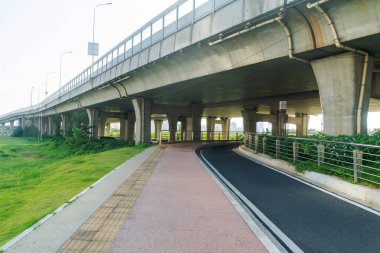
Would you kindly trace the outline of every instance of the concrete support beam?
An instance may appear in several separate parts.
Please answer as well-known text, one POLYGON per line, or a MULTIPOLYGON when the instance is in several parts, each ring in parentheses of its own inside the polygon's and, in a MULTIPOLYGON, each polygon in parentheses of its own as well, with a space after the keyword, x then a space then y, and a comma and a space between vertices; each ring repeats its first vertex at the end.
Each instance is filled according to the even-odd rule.
POLYGON ((142 143, 150 143, 151 139, 150 135, 151 123, 151 113, 152 105, 150 100, 146 99, 132 99, 132 101, 135 113, 136 119, 136 138, 135 142, 137 146, 138 144, 142 143))
MULTIPOLYGON (((329 135, 335 136, 340 135, 352 135, 357 133, 357 113, 359 106, 359 102, 360 86, 362 78, 363 64, 364 57, 351 52, 316 60, 311 62, 318 84, 323 114, 324 128, 324 132, 329 135)), ((361 133, 364 134, 367 132, 367 118, 372 81, 372 74, 370 70, 372 69, 372 58, 369 64, 367 76, 367 81, 364 88, 361 118, 361 133)))
POLYGON ((215 128, 216 117, 207 117, 207 140, 214 140, 214 136, 215 128))
POLYGON ((155 139, 158 140, 160 139, 160 136, 162 129, 163 120, 159 120, 161 119, 157 120, 155 118, 154 122, 155 128, 155 139))
POLYGON ((93 108, 88 108, 86 110, 89 120, 90 131, 92 136, 92 138, 97 139, 99 138, 99 109, 93 108))
POLYGON ((307 136, 308 132, 309 116, 310 115, 304 114, 296 114, 296 117, 299 118, 300 118, 300 124, 299 122, 296 126, 296 135, 299 136, 307 136))
POLYGON ((192 125, 193 139, 194 141, 198 141, 201 140, 201 123, 204 106, 201 104, 193 104, 192 107, 192 125))

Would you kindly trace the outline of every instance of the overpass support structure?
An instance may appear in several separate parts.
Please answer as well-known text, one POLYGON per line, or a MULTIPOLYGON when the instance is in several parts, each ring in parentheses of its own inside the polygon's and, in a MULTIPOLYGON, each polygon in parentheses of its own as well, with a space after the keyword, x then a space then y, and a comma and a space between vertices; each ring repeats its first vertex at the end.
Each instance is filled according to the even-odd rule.
POLYGON ((136 119, 136 137, 135 141, 136 145, 143 143, 150 143, 151 139, 150 133, 151 125, 152 103, 150 100, 146 99, 141 99, 135 98, 131 100, 134 108, 136 119))
MULTIPOLYGON (((372 80, 372 67, 369 67, 367 72, 363 74, 364 57, 355 53, 350 52, 313 61, 312 60, 311 64, 314 71, 319 88, 320 97, 323 114, 324 130, 326 134, 334 136, 339 135, 353 135, 358 133, 363 134, 367 134, 367 117, 369 105, 372 80), (361 86, 362 75, 366 75, 366 81, 363 88, 361 86), (359 116, 361 125, 359 133, 357 121, 359 116), (360 106, 360 115, 357 114, 360 106), (361 89, 363 89, 363 93, 361 94, 361 89)), ((370 57, 370 66, 373 63, 370 57)))

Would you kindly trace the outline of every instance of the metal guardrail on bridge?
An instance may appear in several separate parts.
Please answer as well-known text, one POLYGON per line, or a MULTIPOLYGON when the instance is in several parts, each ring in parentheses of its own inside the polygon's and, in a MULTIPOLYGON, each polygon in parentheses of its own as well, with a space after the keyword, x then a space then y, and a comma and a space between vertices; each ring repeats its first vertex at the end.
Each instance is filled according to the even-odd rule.
POLYGON ((380 146, 368 145, 364 144, 343 142, 322 140, 305 138, 289 137, 278 137, 245 132, 244 135, 244 145, 258 153, 266 154, 273 157, 295 163, 302 163, 306 166, 318 166, 320 170, 339 175, 351 178, 356 182, 363 181, 378 185, 380 185, 380 146))
MULTIPOLYGON (((224 141, 239 142, 243 141, 243 139, 244 135, 242 131, 214 131, 210 132, 204 131, 202 131, 197 133, 200 137, 200 141, 204 141, 219 142, 224 141)), ((190 141, 194 140, 194 134, 197 132, 189 131, 176 131, 175 136, 175 142, 190 141)), ((170 133, 168 130, 163 130, 160 134, 160 138, 156 141, 164 142, 168 142, 170 133)))

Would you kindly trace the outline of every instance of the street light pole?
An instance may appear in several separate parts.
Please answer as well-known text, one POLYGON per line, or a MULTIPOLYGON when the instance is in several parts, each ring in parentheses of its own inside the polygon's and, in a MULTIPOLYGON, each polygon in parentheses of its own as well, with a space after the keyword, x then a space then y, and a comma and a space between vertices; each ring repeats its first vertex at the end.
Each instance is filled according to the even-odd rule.
POLYGON ((59 78, 59 89, 61 89, 61 81, 62 65, 62 61, 63 55, 71 53, 74 53, 71 51, 65 51, 67 52, 63 52, 60 57, 60 63, 59 78))
POLYGON ((35 87, 33 86, 32 85, 31 91, 31 95, 30 99, 31 103, 31 108, 32 106, 32 101, 33 95, 33 91, 35 87))
MULTIPOLYGON (((97 7, 102 6, 109 5, 113 4, 110 2, 109 3, 105 3, 99 4, 94 7, 93 16, 93 31, 92 42, 94 45, 95 41, 95 23, 96 11, 97 7)), ((92 65, 94 62, 94 55, 92 55, 92 65)))
POLYGON ((47 88, 48 84, 48 79, 49 75, 54 74, 56 73, 54 72, 50 72, 46 74, 45 90, 45 95, 47 99, 48 92, 47 88))

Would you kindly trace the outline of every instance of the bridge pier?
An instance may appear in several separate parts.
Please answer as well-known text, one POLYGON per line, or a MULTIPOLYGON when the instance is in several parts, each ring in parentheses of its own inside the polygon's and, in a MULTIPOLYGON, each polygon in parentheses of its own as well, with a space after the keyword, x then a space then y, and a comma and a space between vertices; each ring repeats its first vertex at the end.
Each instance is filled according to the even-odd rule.
POLYGON ((216 117, 210 116, 211 117, 207 117, 207 140, 214 140, 215 125, 216 121, 216 117))
POLYGON ((5 136, 5 123, 1 123, 0 126, 0 132, 2 136, 5 136))
POLYGON ((89 108, 87 109, 86 110, 87 114, 89 119, 90 133, 92 136, 92 138, 97 139, 99 138, 98 132, 99 116, 99 109, 95 108, 89 108))
POLYGON ((160 139, 160 134, 162 130, 162 128, 163 120, 159 119, 155 119, 154 121, 155 129, 155 139, 158 140, 160 139))
POLYGON ((69 114, 61 114, 62 122, 62 132, 64 137, 66 137, 70 135, 70 134, 71 128, 70 130, 71 124, 71 118, 69 114))
POLYGON ((151 118, 152 104, 150 100, 146 99, 132 99, 132 103, 134 108, 136 119, 136 139, 135 141, 136 145, 143 143, 150 143, 151 139, 150 135, 151 123, 151 118))
POLYGON ((222 126, 222 139, 225 140, 229 140, 229 135, 230 125, 231 119, 227 118, 222 118, 216 123, 220 123, 222 126))
POLYGON ((178 116, 174 114, 167 114, 168 123, 169 127, 169 142, 175 142, 176 140, 176 134, 177 128, 178 116))
POLYGON ((249 132, 256 133, 256 125, 258 121, 257 116, 257 108, 244 108, 241 112, 243 119, 243 127, 244 131, 249 132))
POLYGON ((191 125, 192 129, 189 128, 189 124, 187 126, 188 127, 187 129, 191 132, 193 132, 193 141, 200 141, 201 139, 201 123, 204 106, 201 104, 193 104, 192 107, 192 112, 191 123, 188 119, 188 122, 192 124, 191 125))
POLYGON ((359 94, 360 94, 364 61, 363 56, 350 52, 313 61, 311 63, 318 84, 323 114, 324 132, 328 135, 336 136, 339 135, 352 135, 358 133, 358 128, 357 117, 360 117, 359 121, 361 128, 360 133, 363 134, 367 133, 367 118, 372 79, 372 58, 370 61, 367 73, 366 82, 363 88, 362 106, 359 103, 359 94), (361 113, 358 116, 358 109, 361 113))
POLYGON ((9 136, 12 136, 14 129, 14 120, 12 120, 10 121, 9 136))
POLYGON ((178 120, 181 124, 181 133, 180 140, 181 142, 186 140, 186 136, 185 136, 187 129, 187 118, 184 116, 180 116, 179 115, 178 120))

